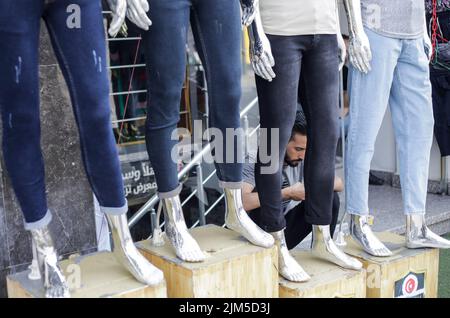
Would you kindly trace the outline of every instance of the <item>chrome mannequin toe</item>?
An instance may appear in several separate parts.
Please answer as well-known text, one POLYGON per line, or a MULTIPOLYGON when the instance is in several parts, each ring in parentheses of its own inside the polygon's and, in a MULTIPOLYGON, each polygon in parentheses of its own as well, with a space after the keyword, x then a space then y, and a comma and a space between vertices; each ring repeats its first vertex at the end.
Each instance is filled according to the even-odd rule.
POLYGON ((311 278, 291 255, 287 247, 286 241, 285 239, 284 230, 279 231, 270 233, 273 237, 275 239, 275 243, 278 249, 278 270, 280 275, 286 279, 290 281, 297 282, 304 282, 310 280, 311 278))
POLYGON ((327 260, 339 266, 347 269, 360 270, 362 269, 362 263, 356 259, 347 255, 338 248, 334 242, 330 234, 330 225, 313 225, 313 233, 312 250, 312 254, 319 258, 327 260))
POLYGON ((34 229, 30 231, 32 236, 33 244, 36 253, 41 275, 44 281, 45 295, 46 298, 69 298, 70 296, 69 290, 64 276, 58 264, 57 254, 48 226, 40 229, 34 229))
POLYGON ((412 214, 406 216, 406 246, 411 249, 422 248, 429 248, 450 249, 450 241, 445 239, 434 233, 427 227, 425 220, 425 214, 412 214))
POLYGON ((180 200, 179 195, 173 197, 161 199, 162 204, 165 217, 165 233, 175 250, 177 257, 187 262, 201 262, 206 258, 205 254, 202 252, 198 244, 188 231, 185 222, 180 200))
POLYGON ((274 244, 274 238, 256 225, 250 218, 244 209, 242 204, 241 189, 230 189, 224 188, 226 210, 225 221, 228 228, 240 234, 253 244, 259 246, 266 248, 271 248, 274 244))
POLYGON ((374 256, 380 257, 384 257, 391 256, 392 252, 376 237, 371 228, 369 220, 369 216, 351 215, 350 228, 350 233, 353 238, 361 245, 366 252, 374 256))
POLYGON ((121 264, 139 281, 147 285, 154 286, 162 282, 164 278, 163 272, 146 260, 137 249, 131 237, 129 229, 126 215, 106 215, 111 232, 114 246, 113 247, 113 253, 121 264))

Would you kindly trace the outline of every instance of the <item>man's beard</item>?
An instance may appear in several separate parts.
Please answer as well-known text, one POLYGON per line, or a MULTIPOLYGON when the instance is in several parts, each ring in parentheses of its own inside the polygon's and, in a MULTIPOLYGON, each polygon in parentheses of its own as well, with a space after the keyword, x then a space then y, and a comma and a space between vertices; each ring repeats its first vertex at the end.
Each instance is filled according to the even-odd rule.
POLYGON ((284 162, 286 162, 284 163, 291 167, 297 167, 302 161, 301 159, 297 160, 291 160, 287 158, 289 157, 285 156, 284 162))

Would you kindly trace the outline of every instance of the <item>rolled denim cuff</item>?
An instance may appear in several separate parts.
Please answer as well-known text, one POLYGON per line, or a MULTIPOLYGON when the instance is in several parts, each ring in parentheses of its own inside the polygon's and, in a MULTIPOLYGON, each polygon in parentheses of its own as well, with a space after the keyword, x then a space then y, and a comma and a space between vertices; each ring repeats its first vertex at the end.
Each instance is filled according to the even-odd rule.
POLYGON ((182 189, 182 184, 179 184, 175 189, 167 192, 158 192, 157 194, 160 199, 166 199, 174 197, 180 194, 182 189))
POLYGON ((51 222, 52 218, 52 214, 49 209, 47 211, 44 217, 41 219, 37 221, 33 222, 24 222, 24 226, 25 230, 29 231, 43 228, 45 227, 51 222))
POLYGON ((109 215, 122 215, 127 213, 128 211, 128 203, 126 199, 126 204, 121 207, 108 207, 100 206, 100 208, 101 212, 102 212, 109 215))
POLYGON ((225 189, 223 188, 230 189, 241 189, 243 184, 243 182, 242 181, 236 182, 231 182, 223 181, 219 180, 218 183, 220 188, 225 189))

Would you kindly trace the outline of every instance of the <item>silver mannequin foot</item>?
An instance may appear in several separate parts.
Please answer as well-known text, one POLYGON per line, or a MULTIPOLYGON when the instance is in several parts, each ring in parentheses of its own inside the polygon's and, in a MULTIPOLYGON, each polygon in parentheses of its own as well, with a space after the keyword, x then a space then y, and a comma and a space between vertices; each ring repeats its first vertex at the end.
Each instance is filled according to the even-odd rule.
POLYGON ((204 260, 205 256, 198 244, 188 231, 186 226, 179 196, 178 195, 174 197, 161 199, 165 217, 165 231, 166 235, 171 242, 175 250, 177 257, 187 262, 200 262, 204 260))
POLYGON ((330 234, 330 226, 328 225, 320 226, 322 225, 313 225, 313 233, 312 250, 312 254, 319 258, 327 260, 339 266, 347 269, 360 270, 362 269, 362 263, 356 259, 347 255, 338 248, 335 244, 330 234))
POLYGON ((392 252, 376 237, 371 228, 369 222, 369 217, 367 216, 351 215, 350 227, 350 231, 351 235, 363 248, 366 252, 374 256, 380 257, 384 257, 391 256, 392 252))
POLYGON ((242 204, 241 189, 230 189, 224 188, 226 210, 225 221, 228 228, 240 234, 253 244, 259 246, 266 248, 271 248, 274 244, 274 238, 256 225, 250 218, 244 209, 242 204))
POLYGON ((273 237, 278 248, 278 270, 281 276, 290 281, 297 282, 304 282, 310 280, 311 278, 291 255, 287 247, 284 234, 284 230, 281 231, 270 233, 273 237))
POLYGON ((429 248, 450 249, 450 241, 445 239, 434 233, 427 227, 424 214, 410 214, 412 215, 407 215, 406 220, 407 225, 406 228, 406 246, 411 249, 422 248, 429 248))
POLYGON ((69 298, 70 296, 69 289, 66 283, 66 281, 58 264, 57 253, 48 227, 43 227, 45 228, 30 230, 39 266, 39 269, 44 280, 45 296, 47 298, 69 298))
POLYGON ((152 286, 157 285, 163 281, 164 277, 163 272, 146 260, 138 251, 131 237, 129 229, 126 215, 111 215, 105 214, 108 221, 112 235, 113 243, 113 253, 119 262, 139 281, 144 284, 152 286))

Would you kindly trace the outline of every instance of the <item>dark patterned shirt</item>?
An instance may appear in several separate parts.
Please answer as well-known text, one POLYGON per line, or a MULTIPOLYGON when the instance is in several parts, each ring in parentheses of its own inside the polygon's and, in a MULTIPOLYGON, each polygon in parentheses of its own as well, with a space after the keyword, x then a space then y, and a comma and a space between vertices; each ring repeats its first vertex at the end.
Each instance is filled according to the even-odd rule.
MULTIPOLYGON (((437 2, 437 12, 450 11, 450 0, 436 0, 437 2)), ((425 0, 425 4, 427 12, 431 14, 433 10, 433 1, 431 0, 425 0)))

